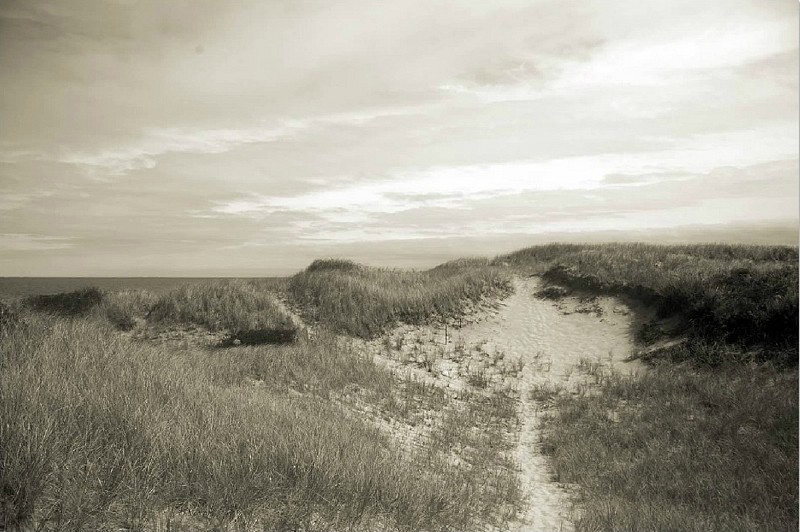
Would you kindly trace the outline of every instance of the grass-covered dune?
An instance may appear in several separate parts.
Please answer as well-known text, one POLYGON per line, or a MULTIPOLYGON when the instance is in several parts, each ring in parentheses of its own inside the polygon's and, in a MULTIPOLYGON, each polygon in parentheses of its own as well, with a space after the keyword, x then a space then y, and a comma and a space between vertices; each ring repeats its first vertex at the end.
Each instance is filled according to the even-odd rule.
POLYGON ((797 365, 798 323, 798 250, 794 247, 729 245, 720 244, 675 246, 640 244, 555 244, 528 248, 499 257, 495 261, 540 274, 545 280, 572 288, 595 293, 630 296, 656 308, 662 318, 675 315, 683 319, 684 331, 691 341, 669 354, 675 358, 701 360, 709 364, 723 363, 730 358, 762 361, 767 360, 786 365, 797 365), (728 348, 718 348, 720 343, 726 344, 728 348))
POLYGON ((224 331, 246 343, 279 343, 292 340, 296 333, 296 326, 276 296, 275 292, 254 281, 223 281, 183 287, 165 294, 154 301, 146 316, 148 323, 161 326, 190 324, 203 326, 213 331, 224 331))
POLYGON ((246 343, 283 343, 296 337, 296 325, 278 298, 283 284, 271 279, 263 281, 249 280, 221 280, 179 287, 161 295, 142 290, 103 291, 95 287, 89 287, 65 293, 32 296, 17 302, 17 306, 56 317, 69 318, 91 316, 107 322, 122 331, 131 331, 136 325, 138 320, 155 328, 181 328, 189 326, 203 327, 211 331, 223 332, 246 343))
POLYGON ((427 271, 415 272, 367 267, 350 261, 333 259, 315 260, 307 269, 290 278, 288 287, 289 299, 303 311, 309 320, 322 323, 336 331, 365 338, 373 337, 399 322, 417 324, 436 319, 445 319, 463 314, 465 303, 477 303, 483 298, 502 295, 510 289, 509 280, 502 270, 492 265, 485 259, 468 259, 447 263, 427 271))

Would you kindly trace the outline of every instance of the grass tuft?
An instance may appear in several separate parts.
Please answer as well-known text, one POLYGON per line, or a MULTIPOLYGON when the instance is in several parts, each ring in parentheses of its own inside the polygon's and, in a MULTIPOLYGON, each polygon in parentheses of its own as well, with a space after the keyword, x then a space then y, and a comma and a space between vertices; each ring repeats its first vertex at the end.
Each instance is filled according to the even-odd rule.
POLYGON ((214 331, 226 331, 244 334, 248 331, 254 331, 294 330, 295 328, 290 316, 281 305, 274 292, 268 290, 254 282, 236 280, 224 281, 186 286, 172 291, 158 298, 147 315, 147 321, 152 325, 197 325, 206 327, 214 331))
POLYGON ((510 283, 500 269, 490 265, 488 260, 473 259, 448 263, 428 271, 416 272, 370 268, 347 261, 328 260, 315 262, 304 271, 291 278, 288 290, 291 300, 302 309, 309 319, 320 322, 336 331, 365 338, 375 337, 400 322, 419 324, 463 315, 466 305, 478 303, 482 298, 501 295, 510 291, 510 283))

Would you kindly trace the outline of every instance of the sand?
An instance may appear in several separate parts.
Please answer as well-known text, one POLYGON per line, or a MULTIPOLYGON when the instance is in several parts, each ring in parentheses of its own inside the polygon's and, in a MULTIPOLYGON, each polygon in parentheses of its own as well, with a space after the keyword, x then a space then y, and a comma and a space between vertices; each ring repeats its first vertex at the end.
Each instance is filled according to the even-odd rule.
POLYGON ((632 311, 620 301, 610 298, 595 298, 585 301, 572 297, 556 302, 539 299, 533 295, 541 286, 541 280, 533 278, 514 278, 515 293, 502 302, 496 313, 479 322, 452 332, 455 340, 472 343, 488 340, 487 350, 496 349, 504 352, 507 359, 517 357, 525 362, 519 382, 521 427, 515 457, 519 467, 522 486, 528 500, 527 508, 518 522, 511 525, 510 530, 548 532, 573 529, 570 520, 572 506, 569 488, 555 481, 547 459, 539 450, 541 413, 547 406, 529 398, 529 390, 538 384, 556 382, 574 391, 582 380, 575 368, 582 358, 597 360, 622 372, 645 371, 641 363, 623 361, 633 352, 632 311))

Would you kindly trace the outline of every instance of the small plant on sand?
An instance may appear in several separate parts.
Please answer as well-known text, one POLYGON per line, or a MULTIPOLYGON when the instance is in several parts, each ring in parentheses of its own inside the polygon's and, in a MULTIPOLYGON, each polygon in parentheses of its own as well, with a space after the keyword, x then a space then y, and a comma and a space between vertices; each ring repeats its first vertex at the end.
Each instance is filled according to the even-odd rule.
POLYGON ((548 286, 540 290, 535 293, 535 296, 542 299, 557 300, 555 301, 562 299, 568 295, 568 290, 562 287, 558 286, 548 286))
POLYGON ((485 389, 489 386, 490 382, 486 369, 483 367, 479 367, 469 372, 467 376, 467 382, 469 385, 479 389, 485 389))
POLYGON ((529 393, 529 399, 533 401, 542 402, 551 402, 563 391, 563 387, 548 380, 549 381, 534 383, 531 387, 529 393))

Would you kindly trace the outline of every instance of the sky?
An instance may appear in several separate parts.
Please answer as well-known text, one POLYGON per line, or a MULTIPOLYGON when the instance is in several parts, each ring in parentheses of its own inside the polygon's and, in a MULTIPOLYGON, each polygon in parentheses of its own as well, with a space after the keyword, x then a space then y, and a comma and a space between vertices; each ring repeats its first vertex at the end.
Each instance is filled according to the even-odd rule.
POLYGON ((0 7, 0 276, 255 276, 293 273, 318 257, 345 256, 371 264, 421 268, 460 256, 491 255, 549 241, 717 241, 798 244, 798 2, 786 0, 598 0, 452 1, 154 0, 1 1, 0 7))

